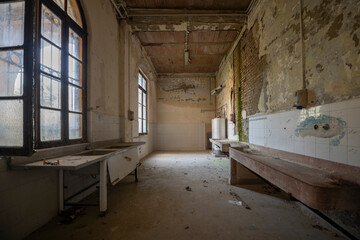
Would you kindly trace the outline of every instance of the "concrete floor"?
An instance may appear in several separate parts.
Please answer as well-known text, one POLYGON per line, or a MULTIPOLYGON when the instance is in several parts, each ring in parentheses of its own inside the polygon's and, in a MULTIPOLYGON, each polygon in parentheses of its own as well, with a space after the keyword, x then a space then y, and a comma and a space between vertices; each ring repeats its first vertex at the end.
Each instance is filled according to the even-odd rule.
MULTIPOLYGON (((104 217, 98 217, 98 207, 86 207, 83 214, 79 216, 70 224, 60 224, 62 217, 57 217, 43 227, 31 234, 27 239, 191 239, 303 239, 345 239, 330 227, 310 213, 300 204, 288 200, 286 195, 262 181, 256 184, 245 186, 231 186, 227 184, 229 160, 225 158, 214 158, 206 152, 179 153, 171 152, 157 152, 146 158, 139 170, 139 182, 135 183, 133 176, 128 176, 116 186, 109 187, 108 202, 109 213, 104 217), (242 207, 236 204, 242 201, 242 207)), ((94 194, 84 201, 95 200, 98 196, 94 194)))

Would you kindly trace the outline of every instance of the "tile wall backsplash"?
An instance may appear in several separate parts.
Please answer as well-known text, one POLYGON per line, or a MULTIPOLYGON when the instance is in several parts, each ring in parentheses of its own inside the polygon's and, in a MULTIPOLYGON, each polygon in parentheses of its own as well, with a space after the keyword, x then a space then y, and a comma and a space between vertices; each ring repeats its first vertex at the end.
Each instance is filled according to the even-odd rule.
POLYGON ((249 142, 253 144, 295 153, 360 167, 360 99, 356 99, 338 103, 328 104, 306 109, 285 112, 259 116, 253 116, 249 117, 249 142))

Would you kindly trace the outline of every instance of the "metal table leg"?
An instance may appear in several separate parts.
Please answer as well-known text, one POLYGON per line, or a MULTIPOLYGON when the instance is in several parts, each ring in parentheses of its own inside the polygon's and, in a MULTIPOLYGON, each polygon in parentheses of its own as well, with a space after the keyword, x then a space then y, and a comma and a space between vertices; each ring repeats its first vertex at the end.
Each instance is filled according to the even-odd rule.
POLYGON ((100 216, 104 216, 106 214, 107 208, 107 161, 106 159, 101 161, 100 162, 100 187, 99 191, 100 205, 100 216))
POLYGON ((58 170, 58 175, 59 179, 58 184, 59 194, 58 198, 59 196, 59 213, 62 213, 64 210, 64 179, 63 170, 58 170))
POLYGON ((138 182, 138 169, 136 166, 134 173, 135 177, 135 181, 138 182))

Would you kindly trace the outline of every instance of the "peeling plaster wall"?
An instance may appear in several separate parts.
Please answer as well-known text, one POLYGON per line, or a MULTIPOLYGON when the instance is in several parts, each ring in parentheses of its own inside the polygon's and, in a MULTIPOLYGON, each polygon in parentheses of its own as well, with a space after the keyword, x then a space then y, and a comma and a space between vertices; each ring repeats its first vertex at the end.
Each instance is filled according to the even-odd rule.
POLYGON ((302 89, 302 72, 300 30, 300 5, 298 0, 271 0, 260 1, 258 7, 253 10, 249 17, 247 28, 252 30, 259 49, 256 57, 266 59, 261 80, 263 85, 260 97, 257 112, 248 118, 249 123, 249 142, 255 144, 355 166, 360 166, 359 157, 360 150, 358 124, 359 114, 358 103, 360 99, 360 48, 359 44, 360 26, 360 2, 355 0, 342 1, 336 0, 319 1, 303 0, 303 24, 305 83, 309 94, 308 98, 309 102, 308 108, 300 111, 293 108, 294 96, 295 91, 302 89))
POLYGON ((121 56, 120 63, 120 79, 121 89, 120 98, 121 129, 121 138, 125 141, 146 142, 146 144, 141 147, 141 158, 147 155, 153 151, 156 125, 156 83, 157 79, 155 74, 155 70, 145 51, 142 47, 137 37, 131 33, 130 27, 123 20, 120 25, 120 47, 119 51, 121 56), (139 136, 138 131, 138 77, 139 71, 142 71, 147 80, 148 88, 147 92, 148 112, 148 134, 146 135, 139 136), (128 118, 128 112, 129 110, 134 112, 134 120, 130 121, 128 118))
MULTIPOLYGON (((360 2, 355 0, 343 1, 332 0, 328 1, 317 1, 303 0, 305 74, 306 84, 309 90, 309 98, 311 106, 336 102, 359 97, 360 93, 360 75, 359 71, 360 59, 360 49, 358 37, 360 36, 360 2)), ((267 61, 264 79, 268 85, 261 95, 267 95, 267 99, 259 109, 263 112, 265 108, 267 113, 292 109, 295 91, 302 88, 301 71, 300 17, 299 1, 295 0, 288 1, 282 0, 272 0, 268 1, 262 1, 249 17, 248 28, 252 28, 255 23, 260 23, 257 35, 259 40, 259 57, 266 56, 267 61)))
POLYGON ((215 81, 214 77, 204 76, 185 76, 178 75, 174 77, 159 77, 157 84, 157 118, 158 122, 157 139, 157 150, 201 150, 205 149, 206 136, 205 132, 211 132, 211 120, 214 116, 215 110, 215 98, 210 95, 210 91, 215 87, 215 81), (202 128, 203 130, 199 132, 197 128, 202 128), (183 131, 189 131, 186 135, 183 131))
MULTIPOLYGON (((308 109, 304 110, 310 117, 314 108, 331 110, 319 110, 319 114, 314 116, 316 121, 322 126, 330 119, 336 119, 345 125, 357 118, 357 112, 348 109, 346 100, 360 100, 360 40, 360 2, 355 0, 342 1, 336 0, 319 1, 303 0, 304 72, 305 82, 309 95, 309 102, 308 109), (337 104, 344 106, 341 110, 337 104)), ((251 97, 256 96, 257 107, 247 111, 249 116, 246 121, 258 120, 258 116, 266 118, 269 114, 292 113, 295 92, 303 88, 302 75, 302 65, 300 33, 300 7, 299 0, 260 0, 248 17, 247 29, 240 41, 242 55, 246 54, 246 58, 241 56, 241 76, 252 75, 257 76, 252 83, 241 80, 243 97, 247 97, 246 89, 250 89, 255 85, 262 86, 258 97, 258 88, 251 97), (247 57, 260 60, 247 66, 247 57), (249 36, 253 37, 252 43, 257 45, 252 52, 252 45, 247 42, 249 36)), ((288 146, 280 143, 282 141, 287 143, 300 142, 300 146, 304 146, 304 150, 299 152, 329 160, 359 166, 358 162, 353 162, 355 149, 360 153, 359 146, 352 140, 357 138, 357 130, 352 129, 348 132, 332 130, 331 125, 328 133, 324 135, 319 135, 319 131, 309 130, 303 138, 301 134, 294 139, 296 134, 286 129, 281 128, 276 134, 265 136, 265 140, 259 135, 267 126, 250 128, 251 142, 262 145, 267 145, 267 136, 269 143, 277 143, 281 147, 288 146), (312 138, 318 145, 316 154, 311 150, 313 141, 306 146, 301 144, 312 138), (339 138, 351 139, 351 142, 342 142, 338 145, 331 146, 339 138), (292 139, 279 139, 287 135, 292 139), (341 159, 338 156, 349 156, 341 159)), ((230 104, 233 68, 231 59, 233 52, 223 62, 217 74, 217 86, 223 84, 227 85, 215 100, 217 109, 230 104)), ((297 122, 292 118, 293 128, 304 126, 305 122, 297 122)), ((298 151, 293 145, 289 146, 284 151, 298 151)), ((226 108, 225 117, 230 118, 231 108, 226 108)), ((243 109, 247 109, 244 98, 243 100, 243 109)), ((307 127, 314 129, 312 125, 307 127)))

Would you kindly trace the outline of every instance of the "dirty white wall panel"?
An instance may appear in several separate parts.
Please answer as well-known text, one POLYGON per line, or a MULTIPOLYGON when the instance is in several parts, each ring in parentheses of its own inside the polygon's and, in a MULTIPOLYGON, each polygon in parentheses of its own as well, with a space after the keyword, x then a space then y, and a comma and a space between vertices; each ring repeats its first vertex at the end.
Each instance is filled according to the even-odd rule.
POLYGON ((120 84, 120 74, 119 70, 120 58, 119 42, 120 36, 118 24, 110 2, 104 0, 98 1, 92 0, 90 1, 82 1, 88 28, 88 63, 87 67, 88 71, 88 95, 87 99, 88 103, 88 121, 89 125, 88 132, 90 142, 102 140, 120 139, 120 92, 122 87, 120 84))
POLYGON ((183 74, 179 74, 175 76, 167 76, 159 77, 157 84, 157 121, 156 150, 196 150, 203 149, 202 144, 198 144, 196 139, 200 138, 206 140, 206 133, 211 132, 211 120, 215 115, 215 97, 211 96, 210 91, 215 87, 215 79, 211 76, 194 76, 183 74), (203 135, 199 136, 197 131, 189 131, 185 128, 183 133, 177 129, 188 125, 191 129, 200 124, 206 126, 203 135), (176 144, 174 144, 174 140, 168 141, 174 137, 176 144), (180 136, 182 139, 176 139, 176 136, 180 136))
POLYGON ((121 118, 117 115, 112 115, 100 113, 94 111, 90 111, 87 116, 88 122, 88 141, 91 142, 103 141, 107 140, 118 139, 120 138, 120 126, 121 118))
POLYGON ((253 144, 295 153, 360 167, 360 99, 356 99, 347 101, 317 106, 308 109, 298 110, 258 116, 253 116, 249 118, 249 142, 253 144), (330 130, 323 129, 324 124, 329 124, 330 130), (313 129, 316 124, 318 129, 313 129))
POLYGON ((57 214, 58 208, 57 199, 57 175, 55 171, 44 171, 40 170, 22 171, 6 171, 6 160, 1 158, 0 159, 0 239, 21 239, 25 236, 49 221, 53 217, 57 214))
POLYGON ((123 20, 120 25, 120 55, 122 56, 120 60, 121 82, 122 86, 121 95, 121 117, 120 121, 122 124, 120 127, 121 138, 125 141, 132 142, 132 141, 136 142, 140 141, 147 142, 142 147, 141 158, 153 152, 154 128, 156 121, 156 83, 157 79, 155 74, 155 70, 145 51, 142 47, 137 37, 130 32, 130 27, 123 20), (138 76, 140 70, 143 73, 147 80, 148 126, 148 134, 143 136, 139 136, 138 131, 138 76), (129 120, 128 115, 129 110, 134 111, 134 120, 129 120))
POLYGON ((149 127, 148 125, 149 130, 148 135, 142 135, 138 137, 134 137, 134 142, 145 142, 147 143, 141 146, 141 150, 139 154, 139 158, 142 159, 148 155, 152 152, 153 152, 155 148, 155 144, 157 124, 155 123, 149 123, 149 127))
POLYGON ((205 150, 206 141, 205 128, 205 123, 187 123, 183 124, 169 123, 171 124, 163 123, 157 123, 157 134, 156 149, 159 150, 189 151, 194 151, 205 150))

